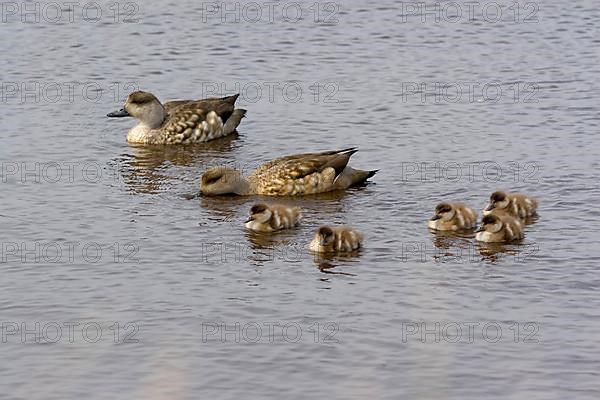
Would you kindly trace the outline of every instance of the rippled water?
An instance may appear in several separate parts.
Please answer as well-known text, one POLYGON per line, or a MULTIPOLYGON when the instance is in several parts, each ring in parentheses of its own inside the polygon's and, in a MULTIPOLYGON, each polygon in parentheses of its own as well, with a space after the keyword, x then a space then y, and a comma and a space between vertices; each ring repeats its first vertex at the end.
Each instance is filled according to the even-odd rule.
POLYGON ((207 398, 383 398, 528 399, 599 398, 600 308, 598 261, 599 73, 598 4, 594 1, 525 3, 499 2, 501 21, 483 1, 470 19, 465 2, 458 18, 448 3, 426 2, 423 14, 409 4, 386 0, 376 6, 354 1, 337 3, 279 3, 271 15, 264 5, 259 19, 253 5, 228 3, 229 14, 220 15, 214 3, 186 2, 117 3, 101 2, 103 16, 95 18, 84 2, 57 12, 41 2, 40 21, 20 17, 21 6, 2 9, 2 65, 0 240, 2 244, 0 299, 3 398, 33 399, 102 398, 178 399, 207 398), (302 227, 267 237, 247 233, 241 225, 254 198, 189 198, 197 189, 200 173, 212 165, 227 164, 248 171, 276 155, 359 146, 360 150, 351 160, 354 167, 380 170, 370 185, 346 192, 288 201, 305 209, 302 227), (242 93, 238 104, 249 111, 237 137, 194 147, 153 148, 128 145, 124 137, 134 121, 106 119, 134 88, 150 90, 162 100, 242 93), (432 236, 425 223, 439 200, 461 200, 480 210, 490 192, 500 188, 524 191, 540 199, 540 219, 527 227, 522 245, 480 246, 469 236, 432 236), (305 248, 316 226, 325 223, 347 223, 365 232, 365 248, 356 256, 325 259, 312 256, 305 248))

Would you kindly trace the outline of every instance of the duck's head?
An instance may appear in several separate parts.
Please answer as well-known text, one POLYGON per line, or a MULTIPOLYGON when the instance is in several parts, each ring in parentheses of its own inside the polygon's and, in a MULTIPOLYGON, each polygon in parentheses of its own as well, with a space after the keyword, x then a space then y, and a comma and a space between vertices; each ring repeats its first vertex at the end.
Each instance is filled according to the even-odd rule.
POLYGON ((492 233, 497 233, 503 228, 503 224, 500 218, 497 215, 491 214, 483 217, 481 222, 481 226, 477 232, 486 231, 492 233))
POLYGON ((319 241, 319 245, 323 247, 327 247, 333 244, 334 239, 334 235, 335 236, 333 231, 330 227, 326 226, 321 226, 317 231, 316 235, 315 236, 318 241, 319 241))
POLYGON ((250 211, 250 215, 246 223, 248 222, 255 221, 261 223, 266 223, 270 220, 272 216, 272 212, 269 207, 265 204, 256 204, 251 207, 250 211))
POLYGON ((157 128, 161 126, 166 116, 166 112, 163 106, 157 98, 152 93, 140 91, 137 91, 130 94, 121 110, 107 114, 108 117, 134 117, 140 120, 141 123, 153 129, 157 128))
POLYGON ((248 182, 246 181, 238 170, 232 168, 220 166, 211 168, 202 175, 200 185, 200 192, 205 195, 217 195, 236 194, 240 195, 245 194, 248 190, 248 182))
POLYGON ((491 211, 495 209, 503 209, 507 207, 509 203, 508 197, 506 193, 502 191, 495 191, 490 197, 490 201, 487 207, 486 207, 485 211, 491 211))
POLYGON ((436 207, 434 215, 431 219, 431 221, 434 221, 440 219, 443 221, 447 221, 451 220, 454 216, 455 215, 455 211, 451 204, 447 203, 441 203, 436 206, 436 207))

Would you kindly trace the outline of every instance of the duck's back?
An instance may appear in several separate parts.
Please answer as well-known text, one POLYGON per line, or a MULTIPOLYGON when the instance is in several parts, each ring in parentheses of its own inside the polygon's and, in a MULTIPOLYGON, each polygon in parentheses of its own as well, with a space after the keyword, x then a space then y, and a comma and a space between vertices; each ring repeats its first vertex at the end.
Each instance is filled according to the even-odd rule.
POLYGON ((345 168, 352 153, 346 150, 321 153, 307 153, 282 157, 268 162, 256 169, 249 178, 253 191, 257 194, 281 196, 312 194, 326 192, 334 189, 333 181, 345 168))

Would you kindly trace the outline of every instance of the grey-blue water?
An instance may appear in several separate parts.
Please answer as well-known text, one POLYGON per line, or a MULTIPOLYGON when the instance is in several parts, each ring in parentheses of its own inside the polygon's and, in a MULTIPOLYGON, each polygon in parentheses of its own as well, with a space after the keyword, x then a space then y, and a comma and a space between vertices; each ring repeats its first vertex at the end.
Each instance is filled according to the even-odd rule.
POLYGON ((2 2, 1 24, 0 258, 0 397, 8 399, 240 399, 285 398, 396 399, 596 399, 600 397, 600 284, 598 232, 599 110, 599 3, 592 1, 441 3, 351 2, 214 3, 153 1, 80 3, 2 2), (188 198, 197 191, 200 174, 210 166, 225 164, 248 171, 278 155, 359 146, 351 162, 354 167, 380 170, 369 185, 340 194, 288 201, 304 207, 304 223, 296 229, 272 236, 249 235, 242 226, 254 198, 188 198), (128 145, 124 139, 134 120, 108 120, 106 113, 120 108, 130 90, 152 90, 162 101, 241 93, 238 105, 249 110, 236 137, 194 147, 149 147, 128 145), (431 235, 425 223, 441 200, 464 201, 479 211, 495 189, 522 191, 540 199, 539 220, 527 226, 523 243, 500 246, 478 246, 471 235, 431 235), (346 222, 365 233, 364 249, 355 257, 316 258, 305 249, 317 225, 346 222))

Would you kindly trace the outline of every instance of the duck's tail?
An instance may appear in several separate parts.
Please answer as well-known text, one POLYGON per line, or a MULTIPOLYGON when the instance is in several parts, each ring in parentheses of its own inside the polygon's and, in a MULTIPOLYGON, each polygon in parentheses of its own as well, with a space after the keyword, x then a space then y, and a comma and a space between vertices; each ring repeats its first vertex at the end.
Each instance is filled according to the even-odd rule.
POLYGON ((356 168, 353 172, 353 177, 351 186, 354 186, 364 184, 367 180, 375 175, 378 171, 379 170, 367 170, 369 171, 361 170, 356 170, 356 168))
POLYGON ((346 189, 350 187, 357 186, 364 184, 367 180, 376 174, 379 170, 360 170, 352 168, 353 167, 346 166, 340 175, 336 178, 335 183, 336 189, 346 189))
POLYGON ((234 105, 238 98, 240 94, 239 93, 234 95, 220 98, 220 100, 221 100, 232 105, 234 105))
POLYGON ((245 116, 247 111, 244 109, 235 109, 226 121, 223 128, 224 130, 224 134, 227 135, 235 131, 237 127, 245 116))

